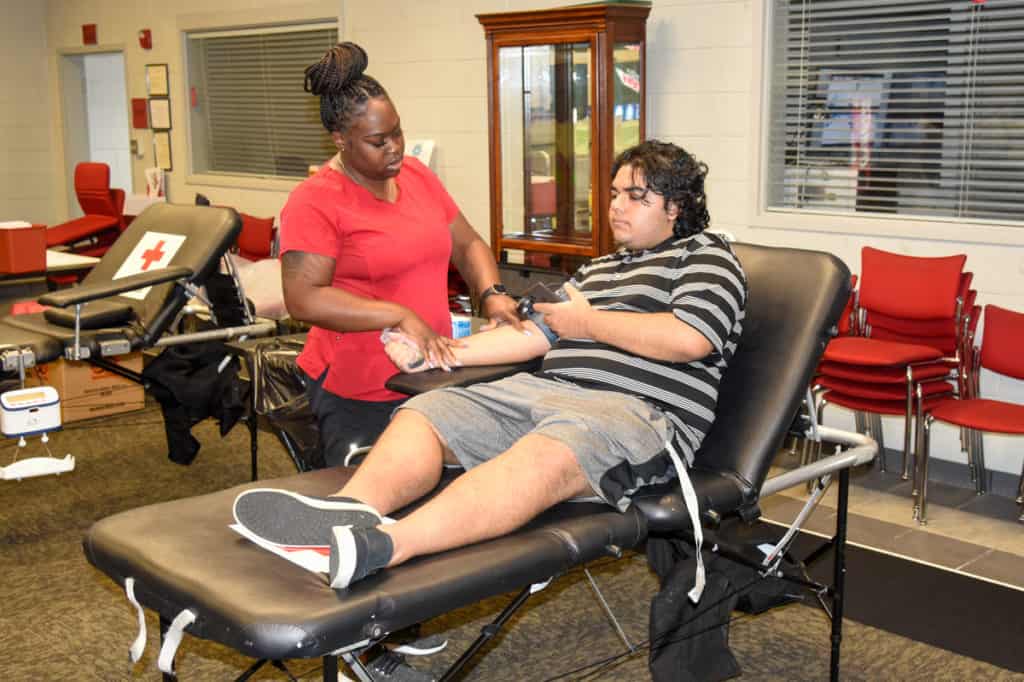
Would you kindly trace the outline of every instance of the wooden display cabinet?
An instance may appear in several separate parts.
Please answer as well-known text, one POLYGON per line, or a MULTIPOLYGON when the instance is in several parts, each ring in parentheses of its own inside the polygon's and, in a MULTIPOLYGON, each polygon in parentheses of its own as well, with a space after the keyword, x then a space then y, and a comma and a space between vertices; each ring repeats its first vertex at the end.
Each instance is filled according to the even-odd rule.
POLYGON ((615 154, 645 139, 645 56, 646 20, 651 8, 650 2, 607 2, 540 10, 476 15, 485 30, 488 53, 488 82, 491 244, 499 261, 519 262, 508 255, 522 253, 525 265, 560 265, 567 273, 576 262, 613 251, 606 208, 609 204, 610 170, 615 154))

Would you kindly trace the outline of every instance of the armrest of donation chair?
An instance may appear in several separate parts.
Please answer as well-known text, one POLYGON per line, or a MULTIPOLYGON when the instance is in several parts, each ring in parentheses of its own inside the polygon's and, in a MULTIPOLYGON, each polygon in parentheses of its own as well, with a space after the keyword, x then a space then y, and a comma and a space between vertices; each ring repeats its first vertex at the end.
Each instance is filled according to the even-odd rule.
MULTIPOLYGON (((163 624, 172 623, 160 659, 167 672, 182 630, 261 659, 324 657, 324 680, 337 680, 339 655, 365 681, 357 654, 391 633, 488 597, 523 587, 514 604, 524 601, 533 587, 597 558, 638 546, 652 534, 684 537, 691 528, 682 498, 670 484, 644 492, 624 514, 602 504, 579 502, 557 505, 509 536, 413 560, 336 592, 322 578, 269 553, 230 531, 232 503, 240 490, 254 485, 280 487, 318 496, 341 488, 353 470, 336 467, 127 511, 97 522, 82 541, 88 561, 126 589, 141 606, 158 612, 163 624)), ((859 435, 818 429, 832 440, 853 445, 851 449, 766 481, 769 466, 801 402, 815 366, 848 297, 850 275, 844 264, 829 254, 737 244, 735 250, 748 275, 749 293, 744 333, 722 385, 716 420, 699 453, 692 476, 705 520, 756 518, 760 496, 840 471, 840 501, 844 504, 847 467, 873 459, 875 443, 859 435)), ((396 377, 388 384, 397 390, 416 392, 447 384, 485 378, 488 368, 466 368, 450 373, 434 372, 396 377)), ((833 675, 838 674, 838 629, 842 612, 833 624, 833 675)), ((835 542, 845 542, 845 508, 835 542)), ((445 675, 445 680, 465 663, 465 656, 445 675)), ((835 552, 839 572, 842 551, 835 552)))

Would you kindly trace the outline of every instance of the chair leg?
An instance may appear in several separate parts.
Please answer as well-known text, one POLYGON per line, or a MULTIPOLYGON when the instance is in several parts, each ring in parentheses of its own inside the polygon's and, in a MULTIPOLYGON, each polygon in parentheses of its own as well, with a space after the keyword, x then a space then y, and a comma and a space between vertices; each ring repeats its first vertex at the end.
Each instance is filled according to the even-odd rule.
POLYGON ((902 464, 901 479, 905 481, 909 479, 910 463, 910 459, 912 455, 912 438, 914 407, 913 403, 914 397, 914 389, 912 379, 912 374, 909 367, 907 371, 906 390, 906 402, 904 432, 904 446, 902 456, 902 464))
POLYGON ((1018 490, 1018 494, 1016 500, 1019 505, 1024 505, 1024 466, 1022 466, 1021 476, 1019 480, 1018 490))
POLYGON ((1017 521, 1024 523, 1024 466, 1022 466, 1022 471, 1018 486, 1018 493, 1016 501, 1021 507, 1021 513, 1017 521))
POLYGON ((912 478, 912 488, 911 495, 913 502, 913 518, 917 519, 919 514, 921 469, 922 462, 926 448, 924 438, 925 415, 923 407, 923 393, 919 387, 916 392, 917 406, 915 424, 915 449, 918 455, 914 460, 914 474, 912 478))
POLYGON ((868 415, 870 422, 869 432, 878 445, 879 451, 884 454, 885 449, 883 425, 881 414, 869 414, 868 415))
POLYGON ((971 435, 970 430, 965 427, 959 427, 959 435, 961 447, 961 451, 966 453, 969 470, 969 475, 971 483, 976 483, 977 478, 977 474, 972 447, 971 435))
POLYGON ((930 449, 931 426, 934 418, 929 415, 923 415, 922 442, 922 447, 919 455, 918 477, 919 475, 918 489, 919 491, 916 517, 920 525, 927 525, 927 497, 928 475, 928 464, 930 449))
POLYGON ((602 593, 596 581, 593 577, 588 568, 584 566, 583 570, 590 583, 593 590, 605 612, 611 622, 619 637, 624 643, 631 653, 635 653, 637 649, 631 642, 624 631, 614 613, 602 593))
POLYGON ((868 430, 867 425, 866 427, 865 413, 858 411, 854 412, 855 426, 855 432, 862 434, 866 434, 868 430))
MULTIPOLYGON (((803 402, 804 407, 807 411, 808 420, 812 425, 816 423, 820 424, 817 405, 820 396, 823 390, 815 386, 810 386, 806 392, 803 402), (814 419, 818 419, 817 423, 814 419)), ((811 437, 806 433, 800 437, 800 465, 804 466, 809 463, 811 457, 810 453, 813 446, 811 437)), ((793 445, 795 450, 796 444, 793 445)))
POLYGON ((976 491, 978 495, 985 494, 987 487, 987 473, 985 465, 984 455, 983 432, 979 430, 972 429, 974 436, 973 440, 974 448, 974 460, 976 471, 976 491))

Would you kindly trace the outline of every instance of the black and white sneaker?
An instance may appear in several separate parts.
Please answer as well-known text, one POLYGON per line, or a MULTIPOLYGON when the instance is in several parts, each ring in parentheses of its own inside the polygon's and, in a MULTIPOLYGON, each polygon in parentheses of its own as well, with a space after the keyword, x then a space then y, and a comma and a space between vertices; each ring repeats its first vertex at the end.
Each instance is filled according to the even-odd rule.
POLYGON ((314 497, 280 489, 255 488, 243 491, 235 499, 233 512, 236 522, 260 538, 274 544, 289 547, 312 547, 327 548, 331 543, 331 529, 337 526, 373 527, 382 523, 382 517, 375 509, 352 498, 342 497, 314 497))
POLYGON ((374 682, 434 682, 435 678, 431 675, 409 665, 401 654, 386 649, 366 665, 366 671, 374 682))
POLYGON ((329 571, 330 587, 337 589, 345 589, 351 584, 368 576, 387 566, 393 555, 393 544, 390 536, 376 528, 361 528, 353 526, 340 526, 332 529, 329 560, 329 571))
POLYGON ((401 654, 385 649, 367 665, 367 671, 374 682, 434 682, 434 676, 416 669, 409 665, 401 654))

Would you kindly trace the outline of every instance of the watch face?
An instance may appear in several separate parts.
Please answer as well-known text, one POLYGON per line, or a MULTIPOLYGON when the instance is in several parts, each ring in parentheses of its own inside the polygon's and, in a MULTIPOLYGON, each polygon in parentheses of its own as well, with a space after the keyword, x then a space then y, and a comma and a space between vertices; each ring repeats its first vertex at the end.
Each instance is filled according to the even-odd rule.
POLYGON ((507 289, 504 285, 500 284, 496 284, 490 288, 496 293, 503 294, 507 294, 507 289))

